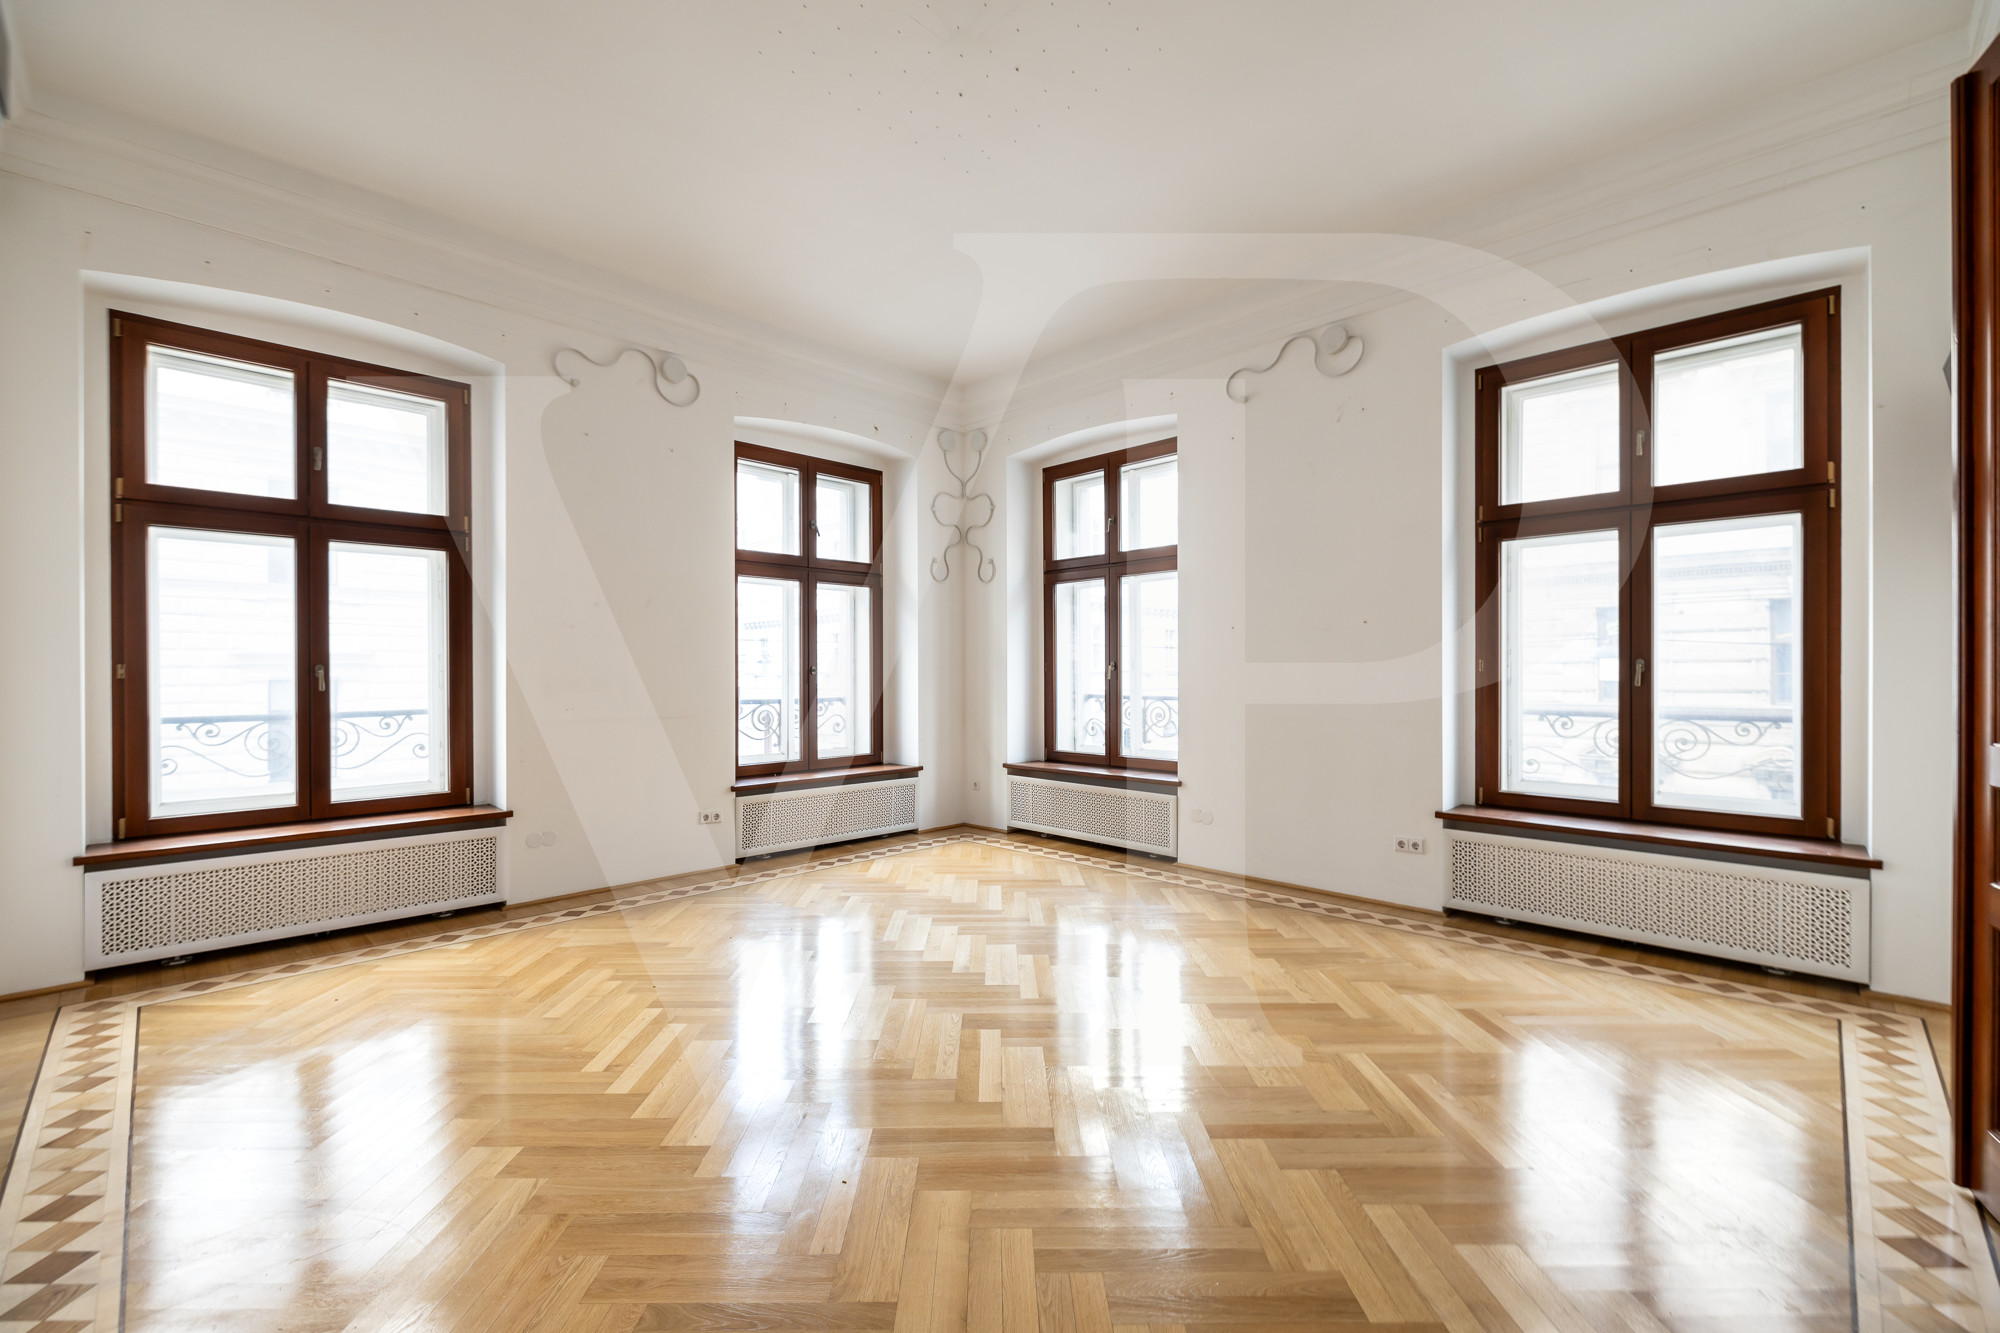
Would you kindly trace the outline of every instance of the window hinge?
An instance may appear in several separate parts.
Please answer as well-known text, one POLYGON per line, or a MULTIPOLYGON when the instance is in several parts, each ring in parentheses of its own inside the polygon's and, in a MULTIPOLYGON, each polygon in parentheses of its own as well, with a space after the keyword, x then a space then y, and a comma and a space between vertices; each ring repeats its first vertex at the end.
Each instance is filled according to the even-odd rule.
POLYGON ((472 788, 465 788, 465 802, 468 806, 472 804, 472 788))
POLYGON ((1483 659, 1478 659, 1476 665, 1476 674, 1484 675, 1484 663, 1483 659))
POLYGON ((122 320, 118 318, 114 317, 112 324, 112 337, 122 337, 122 320))
POLYGON ((1485 372, 1481 371, 1476 374, 1475 381, 1475 387, 1483 390, 1486 380, 1485 372))
POLYGON ((1483 504, 1476 506, 1476 520, 1480 522, 1484 522, 1483 504))
POLYGON ((463 389, 463 397, 464 405, 469 407, 470 403, 470 391, 469 386, 463 389))
POLYGON ((1830 460, 1827 464, 1827 479, 1829 483, 1834 483, 1837 479, 1836 463, 1830 460))
POLYGON ((1647 432, 1645 428, 1639 428, 1636 433, 1636 439, 1635 456, 1644 456, 1647 439, 1647 432))
POLYGON ((114 523, 122 523, 122 504, 114 503, 114 523))
POLYGON ((1835 294, 1830 294, 1828 298, 1829 315, 1837 315, 1837 293, 1835 294))
POLYGON ((1483 804, 1483 787, 1475 787, 1475 804, 1483 804))
POLYGON ((462 529, 465 533, 469 534, 471 530, 471 520, 469 515, 462 517, 461 523, 462 529))
POLYGON ((1829 508, 1833 509, 1837 508, 1837 492, 1830 488, 1827 494, 1828 498, 1829 508))
POLYGON ((115 665, 115 679, 122 680, 126 679, 126 668, 125 664, 120 663, 115 665))
POLYGON ((126 820, 123 816, 116 820, 116 838, 121 840, 125 838, 126 820))
POLYGON ((1830 816, 1826 819, 1827 838, 1832 839, 1836 837, 1836 821, 1834 817, 1830 816))
POLYGON ((123 479, 122 476, 114 479, 114 498, 122 498, 123 492, 123 479))

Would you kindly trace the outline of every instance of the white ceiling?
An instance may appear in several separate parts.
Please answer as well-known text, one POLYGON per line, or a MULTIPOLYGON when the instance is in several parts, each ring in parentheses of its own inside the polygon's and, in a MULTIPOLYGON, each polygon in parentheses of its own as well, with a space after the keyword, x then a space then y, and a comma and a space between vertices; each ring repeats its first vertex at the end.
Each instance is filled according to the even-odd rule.
POLYGON ((1576 0, 1279 0, 1230 4, 1159 0, 569 0, 320 0, 9 0, 31 94, 75 97, 306 168, 809 337, 941 377, 953 374, 980 295, 980 272, 951 244, 954 232, 1391 230, 1966 24, 1969 0, 1676 0, 1672 5, 1576 0))

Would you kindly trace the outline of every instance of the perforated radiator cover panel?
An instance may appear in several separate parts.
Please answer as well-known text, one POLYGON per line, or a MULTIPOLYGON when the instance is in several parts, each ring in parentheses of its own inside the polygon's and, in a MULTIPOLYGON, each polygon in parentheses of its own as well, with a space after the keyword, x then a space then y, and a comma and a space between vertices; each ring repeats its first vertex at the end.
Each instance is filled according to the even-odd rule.
POLYGON ((90 967, 110 966, 379 920, 416 910, 494 900, 498 895, 497 836, 489 833, 339 850, 95 874, 86 876, 86 948, 90 967))
POLYGON ((1009 778, 1009 826, 1165 856, 1177 856, 1177 796, 1031 778, 1009 778))
POLYGON ((1869 882, 1866 878, 1780 871, 1734 864, 1456 834, 1450 838, 1449 906, 1803 972, 1865 982, 1869 974, 1869 882))
POLYGON ((856 838, 915 830, 916 824, 916 783, 914 778, 737 798, 737 853, 739 857, 817 846, 856 838))

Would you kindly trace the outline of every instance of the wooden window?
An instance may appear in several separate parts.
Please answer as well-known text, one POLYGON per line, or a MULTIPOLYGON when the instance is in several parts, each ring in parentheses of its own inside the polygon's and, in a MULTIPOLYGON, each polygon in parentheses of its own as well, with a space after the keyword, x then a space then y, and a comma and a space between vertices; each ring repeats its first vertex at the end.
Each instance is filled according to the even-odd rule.
POLYGON ((1481 804, 1723 830, 1834 839, 1839 811, 1838 289, 1774 302, 1477 371, 1477 799, 1481 804))
POLYGON ((470 804, 471 736, 469 389, 467 385, 117 312, 111 316, 111 367, 114 816, 119 839, 234 829, 470 804))
POLYGON ((1043 469, 1045 718, 1045 754, 1050 761, 1173 772, 1178 768, 1178 480, 1176 440, 1167 440, 1043 469))
POLYGON ((739 778, 878 765, 883 754, 881 505, 882 473, 754 445, 736 445, 737 769, 739 778))

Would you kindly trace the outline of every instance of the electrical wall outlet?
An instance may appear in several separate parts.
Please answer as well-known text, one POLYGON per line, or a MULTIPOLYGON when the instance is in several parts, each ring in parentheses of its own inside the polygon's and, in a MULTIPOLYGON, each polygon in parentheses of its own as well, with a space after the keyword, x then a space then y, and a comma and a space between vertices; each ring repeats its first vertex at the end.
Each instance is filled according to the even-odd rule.
POLYGON ((700 825, 718 825, 722 823, 722 816, 721 812, 701 811, 698 816, 700 825))
POLYGON ((1212 811, 1190 808, 1189 817, 1192 822, 1203 825, 1209 825, 1213 823, 1214 816, 1212 811))
POLYGON ((972 791, 977 792, 981 791, 982 785, 979 780, 974 780, 971 784, 972 791))
POLYGON ((1427 847, 1426 839, 1419 837, 1399 837, 1395 839, 1394 845, 1397 852, 1421 855, 1426 853, 1427 847))

